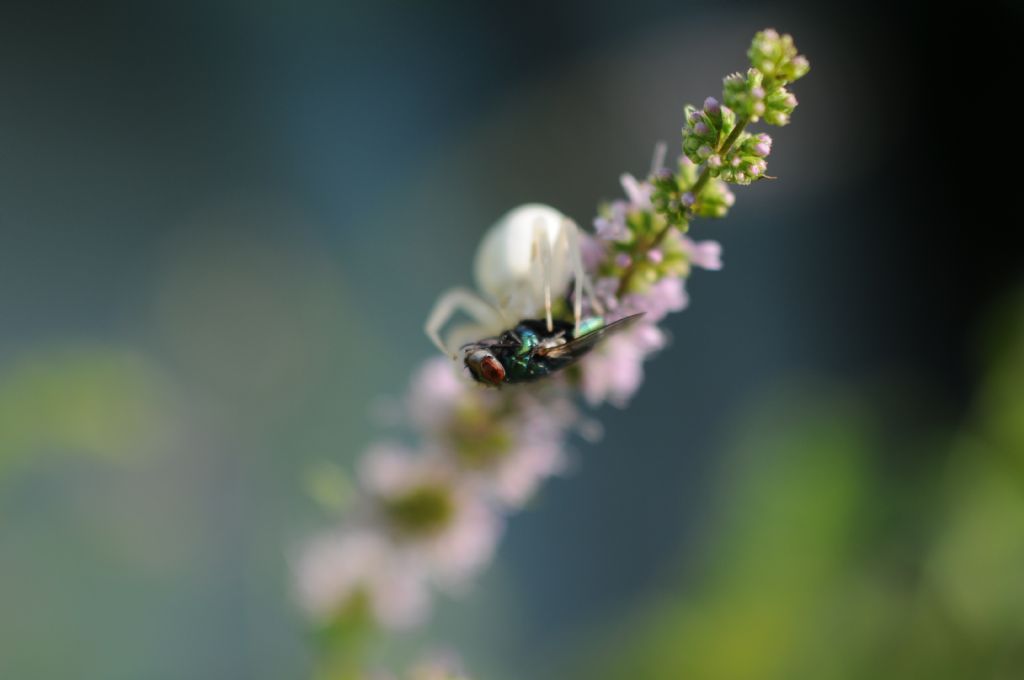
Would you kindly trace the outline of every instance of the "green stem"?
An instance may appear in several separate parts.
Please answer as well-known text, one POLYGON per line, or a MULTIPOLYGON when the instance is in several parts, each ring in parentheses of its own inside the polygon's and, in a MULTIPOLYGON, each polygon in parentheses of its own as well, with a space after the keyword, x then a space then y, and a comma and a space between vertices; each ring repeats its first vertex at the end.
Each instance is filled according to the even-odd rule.
MULTIPOLYGON (((651 241, 643 245, 634 256, 632 261, 622 274, 616 293, 616 297, 623 295, 626 291, 636 270, 636 261, 646 257, 649 252, 660 244, 674 225, 669 220, 664 227, 657 233, 651 241)), ((732 131, 715 152, 716 154, 724 156, 736 141, 742 133, 748 121, 740 118, 732 131)), ((711 177, 709 169, 706 165, 694 185, 689 190, 695 198, 694 205, 696 205, 700 193, 711 177)), ((688 208, 679 227, 685 233, 692 218, 692 211, 688 208)))

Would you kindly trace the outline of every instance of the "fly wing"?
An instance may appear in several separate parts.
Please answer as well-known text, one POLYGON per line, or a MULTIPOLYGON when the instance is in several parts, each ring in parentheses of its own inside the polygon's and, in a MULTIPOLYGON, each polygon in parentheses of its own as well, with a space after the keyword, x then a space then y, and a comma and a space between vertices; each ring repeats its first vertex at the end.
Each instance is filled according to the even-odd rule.
POLYGON ((641 312, 615 321, 563 344, 551 347, 538 349, 536 354, 545 358, 554 359, 571 357, 581 355, 591 349, 602 340, 611 335, 626 329, 633 325, 644 314, 641 312))

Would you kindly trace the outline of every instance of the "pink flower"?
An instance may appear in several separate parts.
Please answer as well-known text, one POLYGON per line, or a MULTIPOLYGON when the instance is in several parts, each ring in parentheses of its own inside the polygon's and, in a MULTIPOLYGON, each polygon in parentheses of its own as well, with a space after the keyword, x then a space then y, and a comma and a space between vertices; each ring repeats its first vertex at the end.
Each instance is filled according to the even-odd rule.
POLYGON ((439 453, 421 453, 413 455, 401 446, 382 444, 370 449, 363 457, 360 476, 364 487, 382 508, 383 520, 391 528, 394 539, 420 558, 431 575, 444 585, 461 586, 492 558, 502 527, 501 519, 466 479, 458 475, 450 460, 439 453), (429 493, 444 511, 429 524, 415 523, 409 526, 394 524, 400 520, 387 517, 387 509, 412 493, 429 493))
POLYGON ((491 492, 506 508, 520 508, 530 500, 543 481, 549 477, 564 470, 566 463, 561 441, 557 442, 536 442, 524 444, 509 453, 504 460, 494 471, 490 479, 491 492))
POLYGON ((398 495, 427 480, 435 481, 444 480, 446 472, 441 462, 431 457, 419 456, 399 444, 386 442, 374 444, 363 456, 360 462, 359 475, 363 488, 375 496, 390 497, 398 495))
POLYGON ((723 267, 721 257, 722 249, 720 244, 716 241, 712 240, 706 240, 697 242, 688 237, 684 236, 681 241, 683 249, 687 254, 691 264, 708 270, 719 270, 723 267))
POLYGON ((490 492, 503 506, 510 509, 522 507, 535 493, 538 487, 549 477, 564 471, 566 464, 564 449, 566 432, 579 420, 579 413, 569 399, 560 398, 544 403, 524 395, 520 403, 521 413, 512 426, 515 436, 513 447, 498 462, 494 469, 486 473, 490 492))
POLYGON ((640 181, 630 174, 626 173, 620 176, 620 182, 627 197, 627 201, 619 200, 612 202, 608 207, 608 214, 597 217, 593 222, 597 238, 609 241, 622 241, 627 239, 630 234, 627 223, 627 214, 638 211, 649 211, 653 209, 651 198, 653 191, 653 186, 649 183, 640 181))
POLYGON ((593 222, 597 238, 607 241, 621 241, 626 239, 629 235, 626 219, 629 207, 625 202, 620 200, 609 205, 608 214, 597 217, 593 222))
POLYGON ((472 386, 458 374, 456 364, 443 355, 430 358, 415 372, 410 385, 406 403, 410 419, 415 426, 426 432, 439 428, 450 417, 458 402, 472 386))
POLYGON ((629 208, 632 210, 643 210, 647 211, 652 210, 651 197, 653 190, 653 186, 646 182, 640 182, 630 174, 625 173, 620 176, 620 182, 629 200, 629 208))
POLYGON ((324 621, 342 612, 360 596, 366 597, 374 620, 386 629, 409 629, 423 621, 430 609, 430 596, 425 578, 415 559, 401 551, 385 537, 369 529, 327 533, 311 539, 300 552, 294 568, 298 601, 311 617, 324 621))
POLYGON ((622 307, 619 311, 620 316, 641 312, 645 313, 644 321, 648 323, 656 323, 662 320, 668 313, 680 311, 688 305, 689 298, 685 290, 683 279, 675 277, 664 277, 655 283, 646 291, 642 293, 632 293, 625 296, 622 301, 622 307))
POLYGON ((607 401, 618 407, 624 407, 642 383, 643 375, 643 363, 649 354, 663 347, 666 341, 663 332, 652 323, 642 321, 629 330, 611 337, 601 346, 584 359, 581 386, 584 397, 590 405, 595 406, 607 401))
POLYGON ((579 235, 580 239, 581 260, 585 270, 589 272, 595 271, 599 265, 606 257, 606 244, 588 233, 581 231, 579 235))
POLYGON ((423 544, 423 550, 430 572, 441 586, 459 590, 467 587, 471 579, 492 560, 503 528, 502 520, 478 493, 465 484, 457 490, 456 501, 457 510, 449 528, 423 544))
POLYGON ((601 277, 594 284, 594 292, 596 297, 606 310, 613 310, 620 304, 616 296, 620 282, 617 277, 601 277))
MULTIPOLYGON (((536 399, 523 393, 503 421, 495 421, 494 427, 507 434, 507 440, 500 444, 506 450, 495 450, 493 457, 468 465, 461 463, 457 448, 461 443, 451 435, 460 418, 475 417, 484 408, 484 417, 491 418, 489 405, 502 397, 497 393, 483 392, 456 376, 449 359, 438 357, 427 362, 418 370, 411 384, 407 402, 411 419, 420 430, 431 435, 426 445, 434 452, 421 458, 434 466, 449 466, 451 475, 464 473, 489 497, 505 508, 517 508, 526 503, 544 479, 561 471, 565 465, 562 447, 565 431, 572 426, 578 415, 568 400, 560 399, 543 407, 536 399)), ((440 470, 427 471, 423 460, 413 465, 411 453, 400 446, 379 443, 363 458, 362 480, 365 487, 378 494, 395 495, 411 487, 416 479, 447 474, 440 470)), ((472 527, 455 533, 459 539, 474 535, 472 527)), ((473 552, 463 543, 458 554, 466 555, 473 552)), ((487 536, 489 532, 480 528, 478 535, 487 536)))

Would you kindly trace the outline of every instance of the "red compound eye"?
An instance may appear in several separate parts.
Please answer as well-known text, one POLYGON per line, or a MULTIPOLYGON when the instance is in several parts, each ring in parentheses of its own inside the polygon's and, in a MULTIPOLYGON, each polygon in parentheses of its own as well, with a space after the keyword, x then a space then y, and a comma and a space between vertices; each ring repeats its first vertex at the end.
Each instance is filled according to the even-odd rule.
POLYGON ((495 357, 491 356, 486 356, 480 363, 480 375, 486 381, 494 385, 499 385, 505 380, 505 369, 495 357))

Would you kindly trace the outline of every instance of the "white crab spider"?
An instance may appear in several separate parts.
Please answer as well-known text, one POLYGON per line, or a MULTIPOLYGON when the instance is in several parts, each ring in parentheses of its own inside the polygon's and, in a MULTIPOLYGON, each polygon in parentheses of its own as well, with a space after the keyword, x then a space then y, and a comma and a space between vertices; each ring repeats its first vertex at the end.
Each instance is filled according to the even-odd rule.
POLYGON ((474 272, 479 294, 464 288, 452 288, 439 297, 425 324, 426 334, 441 351, 455 359, 459 359, 458 349, 467 343, 497 334, 524 319, 544 317, 548 330, 552 329, 552 301, 565 296, 572 280, 575 325, 578 332, 582 310, 582 294, 586 294, 593 307, 600 313, 591 282, 583 269, 578 228, 573 221, 552 207, 541 204, 526 204, 509 211, 486 233, 475 255, 474 272), (474 322, 455 326, 443 337, 442 330, 459 310, 463 312, 474 322))

